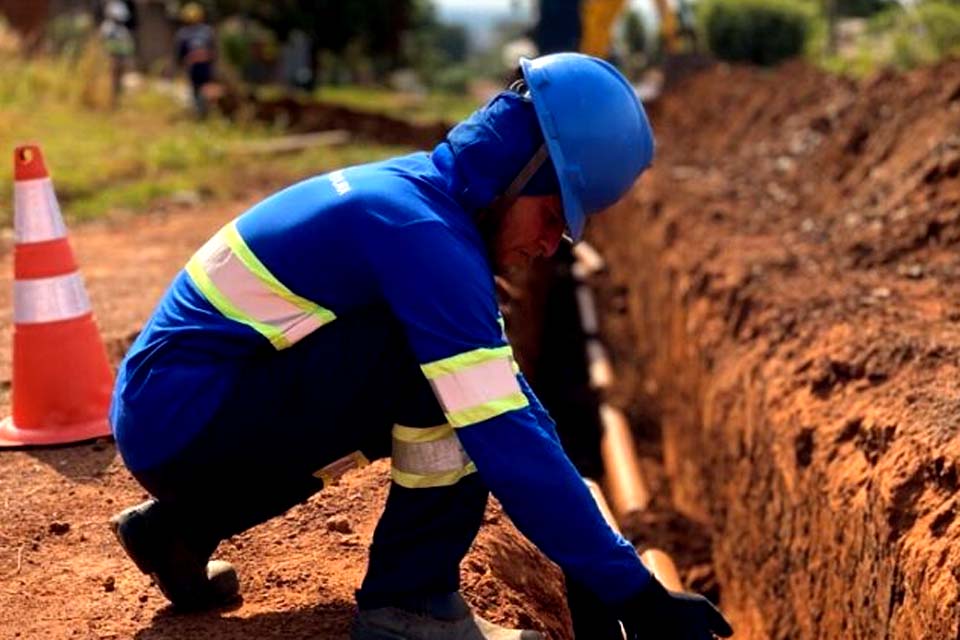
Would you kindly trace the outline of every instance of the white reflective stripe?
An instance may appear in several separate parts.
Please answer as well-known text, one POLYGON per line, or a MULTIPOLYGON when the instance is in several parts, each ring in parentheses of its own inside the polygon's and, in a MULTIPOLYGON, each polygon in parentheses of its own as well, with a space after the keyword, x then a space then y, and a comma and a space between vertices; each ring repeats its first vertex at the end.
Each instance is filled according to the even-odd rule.
POLYGON ((490 360, 443 375, 438 376, 430 380, 431 384, 447 415, 471 408, 521 392, 521 390, 512 366, 512 358, 504 357, 490 360))
POLYGON ((66 237, 66 230, 59 205, 50 178, 42 178, 33 180, 15 181, 14 190, 14 238, 16 243, 28 243, 41 242, 66 237))
POLYGON ((405 473, 424 475, 438 474, 466 468, 471 463, 451 425, 429 428, 435 433, 427 435, 431 439, 427 440, 407 437, 404 431, 417 431, 416 429, 395 425, 393 433, 392 460, 393 467, 405 473))
POLYGON ((394 483, 407 488, 419 489, 454 485, 466 476, 476 472, 476 467, 463 449, 458 438, 451 425, 447 424, 436 427, 416 428, 394 425, 391 476, 394 483))
POLYGON ((276 294, 245 266, 218 233, 200 249, 195 256, 213 284, 237 310, 254 320, 275 327, 286 339, 288 344, 293 344, 323 325, 324 321, 315 315, 307 313, 301 308, 276 294))
POLYGON ((79 272, 74 272, 68 275, 45 278, 18 280, 14 281, 14 322, 20 324, 26 324, 50 322, 72 319, 90 312, 91 306, 79 272))

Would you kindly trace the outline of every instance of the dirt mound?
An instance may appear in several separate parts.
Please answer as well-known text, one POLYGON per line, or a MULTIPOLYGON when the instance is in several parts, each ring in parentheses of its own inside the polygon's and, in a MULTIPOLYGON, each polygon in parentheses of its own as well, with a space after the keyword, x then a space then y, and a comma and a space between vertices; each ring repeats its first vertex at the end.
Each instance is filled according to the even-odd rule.
POLYGON ((597 223, 592 236, 612 264, 605 300, 624 300, 606 310, 622 398, 647 398, 630 409, 662 420, 665 462, 676 506, 714 528, 714 556, 724 600, 746 638, 953 638, 960 632, 960 524, 958 512, 960 321, 960 206, 960 62, 952 62, 906 75, 883 74, 857 85, 796 64, 768 72, 720 66, 684 82, 650 110, 660 146, 655 168, 641 180, 630 199, 597 223))
MULTIPOLYGON (((161 595, 124 555, 106 527, 109 515, 146 497, 119 462, 112 442, 0 453, 0 638, 137 638, 144 640, 196 638, 276 638, 345 639, 353 610, 353 594, 365 570, 367 549, 390 479, 385 461, 355 473, 283 516, 223 543, 218 554, 238 565, 245 599, 238 609, 214 614, 177 616, 169 611, 161 595)), ((76 228, 71 235, 98 320, 114 362, 120 358, 173 275, 204 240, 231 217, 251 204, 252 200, 218 208, 177 210, 76 228)), ((517 533, 495 503, 488 509, 484 529, 463 565, 463 589, 468 600, 483 615, 499 623, 541 628, 551 640, 568 640, 569 620, 559 571, 517 533)), ((12 290, 9 246, 0 251, 0 324, 9 329, 12 290)), ((0 341, 0 371, 10 372, 10 339, 0 341)), ((10 380, 0 381, 0 407, 8 415, 10 380)))

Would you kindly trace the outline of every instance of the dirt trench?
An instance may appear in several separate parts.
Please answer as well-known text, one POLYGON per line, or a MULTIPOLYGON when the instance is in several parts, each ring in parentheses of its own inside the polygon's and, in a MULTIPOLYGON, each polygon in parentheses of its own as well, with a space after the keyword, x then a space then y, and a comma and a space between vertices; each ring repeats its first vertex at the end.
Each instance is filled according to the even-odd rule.
POLYGON ((614 393, 638 423, 661 424, 665 466, 673 504, 712 533, 712 555, 726 610, 739 630, 737 638, 778 639, 829 638, 951 639, 960 637, 960 469, 960 137, 960 61, 904 75, 885 73, 858 84, 828 77, 797 63, 772 72, 718 67, 682 83, 650 109, 659 144, 655 165, 623 203, 594 223, 587 236, 606 254, 611 270, 601 289, 604 329, 620 377, 614 393))

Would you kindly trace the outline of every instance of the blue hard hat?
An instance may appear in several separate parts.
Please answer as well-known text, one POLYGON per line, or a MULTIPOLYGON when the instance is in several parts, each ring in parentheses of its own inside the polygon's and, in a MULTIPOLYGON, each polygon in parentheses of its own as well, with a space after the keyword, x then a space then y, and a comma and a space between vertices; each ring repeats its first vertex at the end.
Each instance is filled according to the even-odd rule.
POLYGON ((568 231, 575 241, 581 238, 586 216, 608 207, 619 200, 651 162, 654 154, 654 140, 649 122, 632 86, 615 67, 601 59, 577 53, 559 53, 531 59, 521 58, 521 66, 559 182, 568 231))

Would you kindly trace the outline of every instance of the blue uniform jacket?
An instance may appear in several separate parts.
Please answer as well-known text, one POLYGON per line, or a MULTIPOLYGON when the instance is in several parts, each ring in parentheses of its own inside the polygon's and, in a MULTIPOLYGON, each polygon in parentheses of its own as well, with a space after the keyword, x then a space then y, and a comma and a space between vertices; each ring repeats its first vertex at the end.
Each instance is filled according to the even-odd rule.
MULTIPOLYGON (((385 303, 400 322, 418 362, 428 363, 480 348, 505 346, 487 251, 473 219, 476 213, 502 193, 542 142, 531 104, 505 93, 458 127, 431 153, 417 153, 383 162, 353 167, 305 180, 268 198, 238 218, 236 227, 251 249, 279 280, 293 291, 344 317, 352 310, 385 303)), ((632 546, 605 523, 584 483, 560 446, 554 424, 519 373, 519 383, 529 405, 456 430, 460 441, 486 484, 522 532, 553 560, 610 604, 621 602, 642 588, 650 578, 632 546)), ((140 334, 120 368, 111 416, 117 441, 130 469, 147 469, 169 458, 201 429, 231 385, 231 364, 255 350, 273 348, 259 332, 226 318, 206 301, 189 277, 181 272, 140 334), (176 379, 175 389, 163 380, 176 379)))

